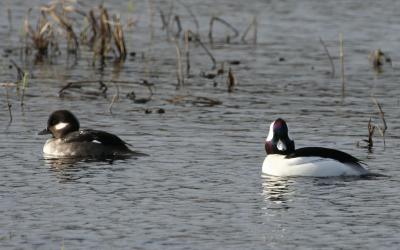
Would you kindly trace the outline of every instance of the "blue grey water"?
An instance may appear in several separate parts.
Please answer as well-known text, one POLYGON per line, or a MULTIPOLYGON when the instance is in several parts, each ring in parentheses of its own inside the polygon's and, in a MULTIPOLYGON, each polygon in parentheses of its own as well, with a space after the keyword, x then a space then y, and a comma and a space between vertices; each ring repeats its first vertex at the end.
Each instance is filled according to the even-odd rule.
MULTIPOLYGON (((32 78, 26 91, 25 104, 21 109, 15 89, 10 89, 13 122, 9 125, 5 88, 1 87, 0 138, 0 249, 296 249, 400 249, 400 170, 399 166, 400 96, 399 73, 400 1, 316 1, 227 1, 184 1, 199 21, 202 38, 210 48, 207 36, 209 19, 214 15, 230 21, 242 34, 255 14, 258 22, 258 41, 256 46, 233 38, 229 44, 223 42, 230 31, 218 23, 214 37, 217 42, 211 50, 218 62, 239 60, 240 64, 230 65, 239 83, 233 93, 227 93, 226 74, 213 80, 201 77, 201 72, 211 72, 211 60, 200 46, 191 45, 192 76, 186 79, 184 90, 176 90, 176 58, 174 42, 167 42, 166 32, 162 30, 158 8, 167 13, 170 8, 181 18, 184 29, 196 29, 192 17, 180 2, 146 1, 103 1, 115 13, 120 13, 123 22, 131 18, 137 21, 136 26, 126 32, 128 50, 137 54, 134 59, 130 56, 121 69, 109 62, 102 72, 91 64, 92 54, 83 47, 78 62, 66 56, 65 51, 53 61, 35 64, 31 60, 24 64, 17 49, 23 46, 20 37, 26 10, 32 6, 31 22, 35 22, 39 4, 47 1, 2 1, 0 20, 0 83, 16 80, 15 68, 9 68, 11 58, 30 71, 32 78), (368 178, 282 178, 261 176, 261 166, 265 155, 263 143, 270 122, 279 117, 286 119, 297 146, 325 146, 343 150, 363 160, 372 172, 381 175, 368 178), (82 126, 106 130, 116 134, 149 156, 108 162, 85 161, 69 163, 43 160, 41 152, 46 137, 36 135, 46 124, 48 115, 55 109, 69 109, 77 115, 82 126), (124 96, 133 90, 140 97, 147 95, 146 88, 137 84, 109 84, 106 98, 98 94, 97 84, 89 84, 82 90, 70 90, 62 99, 57 95, 60 88, 70 81, 107 79, 140 82, 143 78, 156 85, 152 101, 138 105, 124 96), (375 134, 372 153, 356 144, 367 137, 368 119, 378 126, 383 125, 371 96, 375 97, 383 107, 388 127, 385 146, 378 130, 375 134), (386 64, 383 73, 378 74, 371 69, 367 54, 380 47, 393 61, 392 67, 386 64), (168 102, 176 96, 186 94, 216 98, 223 104, 212 106, 168 102), (343 34, 345 58, 345 94, 343 98, 339 59, 339 33, 343 34), (329 61, 319 41, 320 36, 325 42, 336 64, 336 75, 332 79, 329 61), (10 33, 6 12, 7 7, 12 10, 13 29, 10 33), (144 109, 165 109, 165 114, 145 114, 144 109), (109 113, 109 105, 118 88, 120 97, 109 113)), ((84 1, 89 6, 97 5, 96 1, 84 1)))

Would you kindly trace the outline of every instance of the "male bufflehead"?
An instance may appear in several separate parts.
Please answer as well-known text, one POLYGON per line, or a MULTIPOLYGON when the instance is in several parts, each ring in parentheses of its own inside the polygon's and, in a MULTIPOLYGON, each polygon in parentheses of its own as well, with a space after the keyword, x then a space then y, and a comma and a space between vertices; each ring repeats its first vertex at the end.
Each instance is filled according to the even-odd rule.
POLYGON ((80 126, 78 119, 68 110, 57 110, 52 113, 49 118, 47 124, 47 128, 40 132, 39 135, 52 134, 52 138, 47 140, 43 148, 43 152, 46 157, 53 157, 57 158, 62 157, 73 157, 96 158, 104 158, 120 156, 137 155, 144 155, 144 154, 133 151, 128 148, 126 143, 117 136, 103 131, 87 129, 79 130, 80 126))
POLYGON ((265 143, 265 148, 267 155, 263 163, 262 172, 265 174, 277 176, 311 176, 318 177, 341 176, 359 176, 368 174, 368 170, 364 168, 365 165, 358 159, 344 152, 334 149, 319 147, 309 147, 301 148, 296 150, 294 142, 289 138, 287 125, 284 120, 280 118, 271 123, 268 136, 265 143))

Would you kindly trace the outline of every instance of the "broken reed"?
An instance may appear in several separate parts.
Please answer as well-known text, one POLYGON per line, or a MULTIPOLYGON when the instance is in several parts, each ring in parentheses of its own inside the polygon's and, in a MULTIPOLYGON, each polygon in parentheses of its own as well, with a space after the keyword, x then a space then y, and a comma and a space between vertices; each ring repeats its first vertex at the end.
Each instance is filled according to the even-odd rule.
POLYGON ((229 93, 233 92, 234 88, 236 84, 236 79, 231 68, 232 67, 229 67, 227 81, 228 91, 229 93))
POLYGON ((229 43, 232 38, 235 38, 239 36, 239 33, 237 29, 232 25, 228 22, 223 19, 222 18, 213 16, 210 20, 209 25, 209 31, 208 35, 210 44, 213 45, 213 34, 214 22, 219 22, 221 23, 233 31, 233 33, 234 33, 232 37, 228 36, 226 38, 226 42, 229 43))
POLYGON ((325 52, 329 60, 331 67, 331 77, 334 78, 335 76, 335 68, 332 57, 331 56, 327 47, 321 37, 320 36, 319 40, 324 49, 325 52))
POLYGON ((9 114, 9 125, 11 124, 13 120, 12 111, 11 109, 12 105, 10 101, 9 92, 9 88, 12 88, 16 86, 14 83, 1 83, 0 86, 5 88, 5 91, 7 106, 9 114))
POLYGON ((384 147, 386 145, 385 140, 385 133, 387 129, 387 124, 385 119, 385 115, 380 104, 379 103, 376 99, 377 98, 372 97, 372 99, 378 109, 380 118, 381 118, 383 125, 382 129, 380 126, 375 126, 379 129, 378 130, 383 138, 384 143, 384 147))

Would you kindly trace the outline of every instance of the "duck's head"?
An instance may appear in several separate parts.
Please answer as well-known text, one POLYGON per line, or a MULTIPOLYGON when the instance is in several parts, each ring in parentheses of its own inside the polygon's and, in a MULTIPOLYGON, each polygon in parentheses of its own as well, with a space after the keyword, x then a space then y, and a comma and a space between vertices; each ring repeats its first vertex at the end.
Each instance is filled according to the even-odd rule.
POLYGON ((271 123, 268 135, 266 139, 265 145, 266 153, 269 154, 284 154, 284 155, 292 153, 295 150, 294 141, 291 140, 288 135, 288 128, 286 123, 283 119, 279 118, 277 119, 271 123))
POLYGON ((37 134, 41 135, 48 134, 52 134, 54 138, 61 138, 67 134, 79 130, 80 125, 78 120, 70 111, 66 110, 57 110, 52 113, 49 117, 47 124, 47 128, 37 134))

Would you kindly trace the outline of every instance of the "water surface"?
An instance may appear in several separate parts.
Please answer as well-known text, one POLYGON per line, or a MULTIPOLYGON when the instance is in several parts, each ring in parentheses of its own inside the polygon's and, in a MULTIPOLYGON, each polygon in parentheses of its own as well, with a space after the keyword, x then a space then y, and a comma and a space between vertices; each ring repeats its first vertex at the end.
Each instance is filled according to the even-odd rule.
MULTIPOLYGON (((121 69, 108 62, 103 70, 92 66, 90 52, 84 49, 77 62, 63 54, 50 63, 33 64, 33 60, 24 62, 19 56, 19 32, 27 8, 35 6, 42 1, 8 1, 7 6, 12 9, 13 31, 9 32, 7 14, 0 15, 1 82, 15 81, 17 72, 9 67, 11 58, 30 71, 32 76, 22 110, 14 89, 11 95, 13 122, 7 126, 9 120, 4 88, 1 89, 0 142, 1 169, 0 174, 0 245, 2 249, 285 249, 336 248, 396 249, 400 243, 399 180, 399 77, 397 61, 399 57, 399 2, 387 0, 382 2, 360 1, 323 2, 310 0, 297 3, 290 1, 220 1, 185 1, 199 20, 202 39, 207 42, 208 23, 212 15, 218 15, 233 24, 242 33, 255 14, 259 23, 257 47, 234 39, 230 44, 222 43, 229 31, 218 25, 214 37, 216 41, 212 52, 219 62, 240 61, 239 65, 231 65, 238 82, 235 92, 227 93, 226 74, 213 80, 202 78, 200 72, 211 72, 211 61, 201 47, 192 45, 192 72, 183 90, 176 91, 176 59, 174 43, 167 43, 157 10, 154 19, 154 39, 149 43, 149 20, 146 2, 135 2, 131 12, 125 2, 109 1, 105 4, 125 20, 132 16, 138 19, 137 27, 127 33, 127 50, 137 52, 136 58, 129 57, 121 69), (343 150, 365 161, 372 172, 385 175, 368 178, 281 178, 261 176, 261 166, 265 155, 263 143, 270 122, 279 117, 286 119, 297 146, 325 146, 343 150), (69 163, 43 160, 41 152, 45 137, 36 135, 46 126, 47 117, 54 109, 72 110, 80 120, 81 126, 106 130, 115 133, 138 149, 151 156, 107 162, 83 161, 69 163), (101 78, 137 82, 144 78, 155 85, 155 93, 151 101, 145 104, 136 104, 124 96, 133 90, 142 98, 148 95, 146 88, 136 84, 119 84, 120 98, 109 114, 109 106, 118 86, 110 84, 106 98, 98 94, 98 84, 88 84, 84 90, 71 90, 61 99, 57 93, 67 82, 101 78), (381 122, 371 94, 382 104, 387 122, 386 147, 377 131, 373 152, 356 146, 357 142, 367 138, 369 118, 378 126, 381 122), (377 75, 371 68, 368 61, 369 51, 380 48, 390 56, 394 64, 377 75), (186 93, 214 98, 223 103, 215 106, 197 105, 190 103, 172 104, 167 100, 186 93), (343 99, 339 62, 339 33, 343 33, 345 50, 346 91, 343 99), (332 79, 328 59, 319 41, 322 37, 334 59, 337 75, 332 79), (165 108, 165 114, 145 114, 144 109, 155 110, 165 108)), ((173 9, 182 19, 183 27, 195 30, 194 24, 184 7, 176 2, 173 9)), ((170 4, 154 2, 155 7, 167 12, 170 4)))

